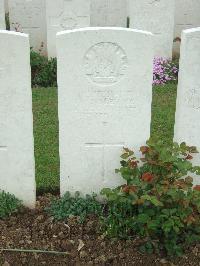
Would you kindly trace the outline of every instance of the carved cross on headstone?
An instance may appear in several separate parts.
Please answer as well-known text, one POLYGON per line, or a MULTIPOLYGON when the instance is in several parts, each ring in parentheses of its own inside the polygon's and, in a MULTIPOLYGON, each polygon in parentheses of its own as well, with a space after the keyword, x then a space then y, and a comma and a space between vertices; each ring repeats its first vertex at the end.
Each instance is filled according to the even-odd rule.
POLYGON ((83 21, 88 19, 88 16, 83 14, 78 14, 75 7, 74 8, 70 5, 69 7, 69 5, 71 1, 64 1, 64 5, 63 9, 60 14, 56 16, 50 17, 51 25, 51 26, 56 27, 60 27, 63 29, 73 29, 78 27, 78 25, 86 24, 87 23, 83 21))

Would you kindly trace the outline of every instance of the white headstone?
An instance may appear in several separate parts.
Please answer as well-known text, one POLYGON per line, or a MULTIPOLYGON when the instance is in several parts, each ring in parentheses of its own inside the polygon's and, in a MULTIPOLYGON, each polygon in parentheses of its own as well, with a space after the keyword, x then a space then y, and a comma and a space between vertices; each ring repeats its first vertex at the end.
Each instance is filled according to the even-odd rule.
POLYGON ((34 207, 35 203, 35 186, 34 163, 33 134, 32 107, 31 77, 30 72, 30 52, 28 36, 24 34, 7 31, 0 31, 0 189, 13 194, 17 197, 22 200, 25 205, 29 207, 34 207))
POLYGON ((40 52, 40 50, 42 54, 46 54, 46 49, 47 51, 46 44, 46 38, 47 40, 46 33, 46 17, 45 0, 9 0, 9 13, 11 30, 29 34, 30 40, 30 44, 34 49, 35 50, 40 52))
POLYGON ((175 7, 174 0, 129 0, 130 24, 130 28, 132 28, 149 31, 155 34, 155 49, 154 55, 160 57, 171 58, 172 56, 173 39, 174 29, 174 17, 175 7))
POLYGON ((4 0, 5 8, 5 12, 8 13, 9 13, 8 0, 4 0))
POLYGON ((51 57, 56 57, 56 33, 60 31, 86 27, 90 27, 90 0, 53 0, 46 0, 46 6, 47 28, 47 34, 48 56, 51 57))
POLYGON ((74 192, 79 191, 84 194, 94 192, 98 193, 103 187, 112 187, 118 185, 122 180, 116 175, 114 170, 118 167, 123 146, 138 149, 150 137, 152 86, 153 37, 151 33, 128 29, 116 28, 87 28, 78 30, 62 32, 57 34, 58 76, 59 98, 60 151, 61 169, 61 193, 68 191, 74 192))
POLYGON ((5 29, 6 25, 5 27, 5 12, 4 1, 1 0, 0 3, 0 30, 3 29, 5 29))
MULTIPOLYGON (((179 143, 184 142, 191 146, 196 146, 200 152, 200 28, 196 28, 183 31, 182 36, 181 53, 180 66, 179 79, 177 100, 175 129, 174 136, 174 140, 179 143)), ((195 158, 194 163, 200 165, 200 155, 198 154, 195 158)), ((197 184, 197 180, 195 181, 197 184)))
POLYGON ((127 0, 91 0, 91 26, 96 27, 126 27, 127 25, 127 14, 128 10, 127 5, 127 0))
POLYGON ((183 30, 198 27, 200 27, 200 0, 176 0, 175 3, 175 23, 174 40, 175 38, 174 45, 174 52, 175 54, 179 54, 181 33, 183 30))

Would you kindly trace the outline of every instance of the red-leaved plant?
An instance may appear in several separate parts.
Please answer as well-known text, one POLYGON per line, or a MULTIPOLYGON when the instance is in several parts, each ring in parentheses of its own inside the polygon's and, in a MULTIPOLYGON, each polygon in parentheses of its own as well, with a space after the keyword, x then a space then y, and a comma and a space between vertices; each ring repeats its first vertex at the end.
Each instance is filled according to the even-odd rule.
POLYGON ((184 142, 180 145, 174 142, 173 147, 165 147, 160 143, 155 143, 148 141, 146 146, 140 148, 141 154, 141 158, 137 159, 133 151, 125 147, 121 158, 121 168, 116 170, 116 173, 120 174, 126 182, 121 186, 114 189, 104 188, 101 193, 106 197, 108 204, 108 211, 103 220, 103 228, 106 235, 110 237, 129 238, 138 235, 144 239, 144 244, 140 250, 150 252, 156 251, 158 252, 163 251, 170 255, 181 255, 186 247, 197 241, 200 241, 200 185, 193 187, 193 179, 190 175, 192 173, 200 175, 200 167, 193 167, 192 163, 193 153, 197 153, 196 148, 187 146, 184 142))

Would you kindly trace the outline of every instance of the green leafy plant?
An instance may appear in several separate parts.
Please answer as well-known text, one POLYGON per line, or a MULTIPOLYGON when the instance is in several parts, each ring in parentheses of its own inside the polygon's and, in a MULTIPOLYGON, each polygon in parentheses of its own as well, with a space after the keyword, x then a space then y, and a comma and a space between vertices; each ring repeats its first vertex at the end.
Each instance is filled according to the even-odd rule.
POLYGON ((82 223, 84 222, 88 215, 100 215, 102 211, 102 206, 96 199, 96 195, 92 195, 92 196, 88 195, 84 198, 81 197, 79 192, 75 193, 74 197, 73 198, 69 192, 67 192, 62 198, 55 200, 52 201, 50 206, 51 207, 47 208, 47 212, 57 220, 64 220, 71 217, 78 217, 79 222, 82 223))
POLYGON ((10 24, 9 13, 6 13, 5 15, 6 29, 6 30, 10 30, 10 24))
POLYGON ((102 190, 101 194, 105 196, 108 202, 108 212, 103 218, 103 223, 102 227, 106 235, 110 237, 130 238, 138 235, 144 239, 144 244, 141 248, 142 251, 151 252, 156 251, 158 252, 163 251, 170 255, 181 255, 186 247, 200 240, 200 186, 193 187, 193 179, 188 175, 191 173, 200 174, 200 167, 193 167, 191 161, 193 157, 192 154, 197 152, 196 147, 190 147, 183 143, 180 145, 174 142, 173 147, 166 147, 160 142, 155 144, 150 139, 145 146, 140 148, 141 158, 137 159, 133 151, 124 147, 124 152, 121 157, 121 168, 116 170, 123 178, 126 182, 121 186, 114 189, 110 189, 106 188, 102 190))
POLYGON ((1 219, 5 218, 9 216, 13 213, 17 212, 22 205, 21 201, 16 198, 15 196, 10 194, 3 191, 0 191, 0 219, 1 219))
POLYGON ((46 57, 37 52, 32 49, 31 50, 30 54, 31 62, 32 82, 32 86, 52 87, 57 86, 57 62, 56 58, 51 58, 49 61, 47 57, 46 57))

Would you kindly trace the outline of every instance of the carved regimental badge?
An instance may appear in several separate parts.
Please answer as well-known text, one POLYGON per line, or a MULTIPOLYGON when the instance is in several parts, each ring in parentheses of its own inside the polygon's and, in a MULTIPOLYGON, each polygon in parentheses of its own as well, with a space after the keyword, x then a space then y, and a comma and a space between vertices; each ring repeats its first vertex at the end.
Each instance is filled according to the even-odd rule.
POLYGON ((64 29, 67 30, 72 29, 77 27, 77 16, 72 12, 68 14, 64 14, 60 22, 60 26, 64 29))
POLYGON ((84 63, 86 74, 90 80, 97 84, 108 85, 113 84, 117 82, 125 75, 128 65, 128 60, 125 52, 118 44, 109 42, 103 42, 96 44, 90 48, 87 52, 84 57, 84 63))

